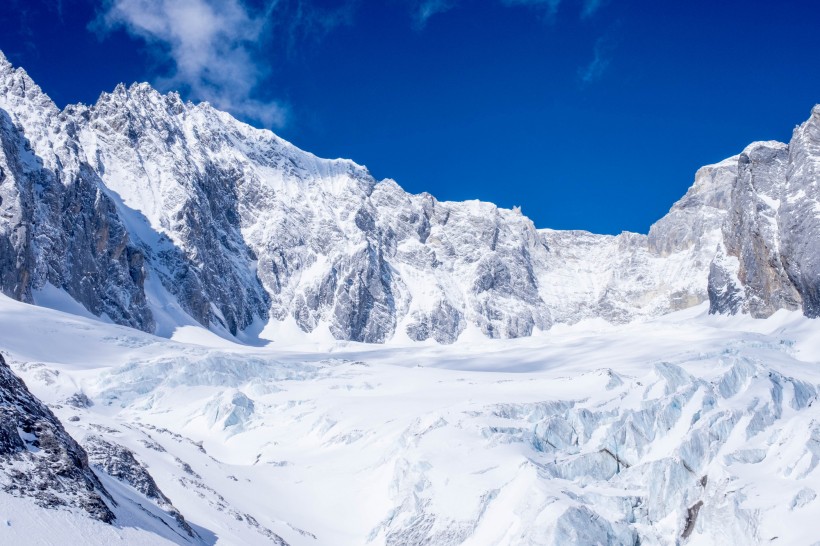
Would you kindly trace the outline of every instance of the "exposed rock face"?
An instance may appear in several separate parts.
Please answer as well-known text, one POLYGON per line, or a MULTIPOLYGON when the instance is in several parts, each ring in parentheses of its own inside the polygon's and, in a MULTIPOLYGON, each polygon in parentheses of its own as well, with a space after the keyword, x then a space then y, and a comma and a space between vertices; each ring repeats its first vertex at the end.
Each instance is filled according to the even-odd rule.
POLYGON ((710 300, 712 312, 748 312, 758 317, 802 305, 807 316, 820 314, 817 164, 820 159, 817 113, 796 132, 791 146, 769 143, 750 146, 743 154, 700 170, 691 189, 645 236, 626 232, 616 237, 538 229, 518 211, 478 202, 440 202, 428 194, 410 195, 391 180, 376 182, 366 169, 347 160, 321 160, 266 131, 254 129, 205 104, 183 103, 177 94, 162 95, 147 85, 119 86, 92 106, 70 106, 60 111, 20 69, 14 69, 0 56, 0 290, 30 303, 47 282, 65 291, 95 315, 106 314, 112 321, 161 334, 190 318, 206 326, 234 334, 272 322, 292 321, 304 332, 325 331, 339 339, 379 343, 395 337, 451 343, 470 327, 489 337, 521 337, 553 325, 597 316, 616 323, 662 314, 710 300))
POLYGON ((4 173, 0 186, 0 290, 22 301, 32 302, 32 292, 49 283, 64 290, 96 315, 106 314, 114 322, 153 331, 154 324, 144 291, 143 252, 130 243, 129 233, 93 169, 77 157, 76 125, 56 109, 24 72, 12 68, 0 58, 0 168, 4 173), (21 113, 12 118, 6 108, 13 105, 21 113), (49 153, 40 155, 39 151, 47 146, 49 153))
POLYGON ((736 156, 716 164, 703 167, 696 173, 694 183, 683 198, 673 205, 669 213, 651 227, 648 237, 649 248, 659 256, 664 257, 692 248, 711 259, 717 239, 717 234, 723 223, 726 212, 731 205, 731 193, 737 177, 736 156))
POLYGON ((802 306, 805 316, 814 317, 820 315, 817 298, 820 287, 820 190, 818 184, 820 153, 820 109, 815 107, 809 120, 796 129, 790 145, 774 142, 754 143, 737 157, 737 178, 733 186, 731 207, 723 228, 723 242, 711 267, 709 280, 711 313, 726 313, 749 312, 753 317, 766 318, 779 309, 795 310, 802 306))
POLYGON ((93 518, 110 523, 116 518, 102 497, 111 498, 89 466, 86 451, 71 438, 51 411, 31 394, 23 382, 10 369, 0 354, 0 460, 5 465, 0 477, 0 487, 5 492, 12 495, 32 498, 41 506, 48 508, 70 507, 83 509, 93 518))
POLYGON ((175 520, 184 533, 191 537, 197 536, 181 514, 159 488, 147 469, 137 460, 132 452, 123 446, 109 442, 98 436, 90 436, 85 439, 85 443, 91 463, 99 467, 112 477, 126 483, 149 499, 153 500, 175 520))
POLYGON ((0 149, 0 208, 0 272, 0 289, 6 294, 22 301, 31 301, 30 278, 34 260, 31 250, 31 234, 30 211, 24 210, 23 203, 27 202, 26 198, 21 199, 20 190, 17 186, 8 157, 18 152, 20 141, 14 142, 14 133, 7 115, 0 114, 0 131, 2 131, 2 145, 0 149))
POLYGON ((756 143, 746 149, 737 159, 737 179, 733 185, 731 205, 723 227, 723 244, 712 271, 715 296, 722 290, 739 295, 734 299, 727 295, 731 301, 713 300, 713 309, 734 312, 747 312, 757 317, 767 317, 779 308, 798 309, 801 297, 788 278, 780 254, 780 235, 777 217, 788 158, 788 147, 780 143, 756 143), (737 258, 729 263, 724 256, 737 258))
POLYGON ((230 150, 226 150, 234 135, 209 128, 206 120, 189 111, 176 94, 162 96, 145 84, 127 90, 121 85, 111 94, 103 94, 94 108, 72 107, 67 110, 72 117, 82 120, 78 135, 84 159, 94 164, 103 184, 121 199, 120 212, 125 217, 131 216, 141 232, 140 244, 152 250, 152 270, 189 315, 204 325, 218 324, 234 334, 250 325, 256 317, 267 318, 268 297, 252 269, 256 256, 242 238, 239 208, 244 204, 237 191, 243 177, 243 165, 231 159, 230 150))
POLYGON ((781 241, 781 259, 785 266, 789 278, 800 295, 805 315, 813 318, 820 317, 820 106, 815 106, 810 119, 795 130, 789 149, 789 161, 779 214, 781 241))

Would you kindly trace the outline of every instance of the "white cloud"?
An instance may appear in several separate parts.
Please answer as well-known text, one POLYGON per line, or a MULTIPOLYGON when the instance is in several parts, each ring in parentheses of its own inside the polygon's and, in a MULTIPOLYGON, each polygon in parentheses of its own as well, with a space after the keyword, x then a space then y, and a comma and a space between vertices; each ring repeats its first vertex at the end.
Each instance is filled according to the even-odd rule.
MULTIPOLYGON (((414 23, 420 28, 424 27, 428 19, 437 14, 448 11, 456 5, 456 0, 412 0, 414 23)), ((500 0, 501 4, 507 7, 523 6, 543 10, 548 20, 556 15, 559 9, 566 0, 500 0)), ((581 3, 581 18, 586 19, 598 12, 610 0, 574 0, 581 3)))
POLYGON ((259 63, 260 47, 263 31, 267 28, 273 4, 265 11, 252 11, 240 0, 108 0, 93 26, 105 33, 121 27, 133 36, 138 37, 170 59, 173 65, 171 71, 155 83, 163 88, 185 88, 192 99, 208 101, 213 105, 241 117, 259 122, 269 127, 283 126, 286 119, 286 109, 277 101, 258 98, 259 87, 268 75, 265 63, 259 63))
POLYGON ((414 16, 415 24, 420 28, 424 27, 428 19, 437 14, 445 12, 449 10, 455 6, 455 0, 422 0, 414 5, 414 16))
POLYGON ((593 15, 602 7, 609 1, 607 0, 583 0, 583 4, 582 8, 581 17, 584 18, 590 17, 593 15))
POLYGON ((502 4, 506 6, 527 6, 537 8, 543 8, 548 16, 550 17, 556 14, 563 0, 502 0, 502 4))
POLYGON ((610 65, 610 61, 609 54, 612 48, 611 40, 606 36, 598 39, 595 44, 593 58, 590 63, 579 69, 579 76, 583 85, 587 85, 599 81, 610 65))

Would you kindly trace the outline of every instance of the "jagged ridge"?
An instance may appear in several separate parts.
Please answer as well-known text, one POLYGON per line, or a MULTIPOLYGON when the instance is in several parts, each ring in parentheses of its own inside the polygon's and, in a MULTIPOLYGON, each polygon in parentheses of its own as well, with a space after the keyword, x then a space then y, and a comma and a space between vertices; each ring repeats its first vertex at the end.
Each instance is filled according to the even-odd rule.
POLYGON ((521 213, 478 202, 440 202, 428 194, 409 195, 392 180, 375 181, 365 168, 346 160, 321 160, 266 131, 254 129, 205 104, 184 103, 176 93, 162 95, 147 85, 119 86, 92 106, 74 105, 60 111, 25 74, 0 56, 0 198, 0 287, 6 294, 31 303, 48 283, 62 289, 96 315, 104 314, 114 322, 164 334, 190 320, 230 334, 257 333, 268 323, 268 337, 289 321, 304 332, 327 333, 338 339, 381 343, 395 337, 451 343, 470 328, 490 337, 516 337, 594 316, 619 323, 682 309, 709 299, 714 312, 750 312, 758 317, 801 304, 807 316, 817 316, 820 273, 817 256, 817 114, 796 132, 793 144, 752 147, 776 150, 765 156, 753 150, 699 171, 693 188, 645 235, 625 233, 616 237, 538 229, 521 213), (758 208, 773 199, 782 205, 773 216, 758 208), (759 228, 763 217, 774 219, 771 230, 759 228))

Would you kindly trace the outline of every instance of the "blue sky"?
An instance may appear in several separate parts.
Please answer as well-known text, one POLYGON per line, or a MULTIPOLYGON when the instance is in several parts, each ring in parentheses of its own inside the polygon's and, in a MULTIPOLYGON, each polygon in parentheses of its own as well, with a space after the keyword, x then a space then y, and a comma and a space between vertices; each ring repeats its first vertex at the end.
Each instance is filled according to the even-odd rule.
POLYGON ((164 90, 179 89, 192 100, 207 100, 258 126, 266 126, 301 147, 324 157, 347 157, 368 166, 377 178, 392 177, 410 192, 428 191, 443 200, 482 199, 508 207, 517 205, 541 227, 615 233, 625 230, 644 232, 685 192, 699 166, 736 154, 753 140, 786 139, 820 99, 820 8, 816 2, 593 0, 219 0, 5 0, 0 16, 0 47, 15 64, 22 65, 57 103, 94 102, 101 91, 112 89, 119 82, 147 81, 164 90))

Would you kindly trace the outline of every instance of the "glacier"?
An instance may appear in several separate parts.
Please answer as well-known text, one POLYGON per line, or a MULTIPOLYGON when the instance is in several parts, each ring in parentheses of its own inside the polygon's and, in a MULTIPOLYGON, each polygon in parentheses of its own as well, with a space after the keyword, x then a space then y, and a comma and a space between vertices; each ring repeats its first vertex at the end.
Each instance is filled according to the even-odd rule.
MULTIPOLYGON (((767 319, 709 315, 707 303, 646 321, 615 325, 595 318, 512 341, 476 337, 470 344, 420 344, 306 343, 279 348, 243 346, 215 336, 184 343, 88 318, 21 303, 0 295, 0 327, 4 358, 77 440, 103 487, 119 500, 114 521, 98 537, 81 506, 68 503, 56 508, 19 507, 28 497, 0 492, 0 516, 11 524, 0 528, 0 539, 39 535, 38 525, 56 526, 88 544, 109 544, 113 536, 130 544, 256 544, 525 545, 815 544, 820 476, 820 340, 815 322, 796 311, 779 310, 767 319), (154 515, 146 522, 137 518, 145 509, 154 515)), ((44 537, 29 543, 51 544, 44 537)))

